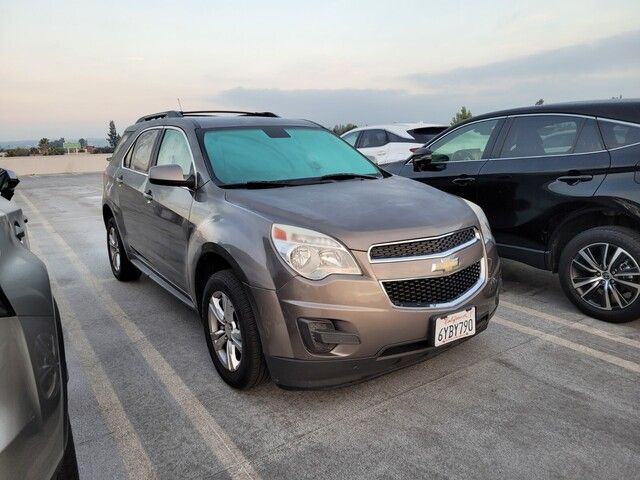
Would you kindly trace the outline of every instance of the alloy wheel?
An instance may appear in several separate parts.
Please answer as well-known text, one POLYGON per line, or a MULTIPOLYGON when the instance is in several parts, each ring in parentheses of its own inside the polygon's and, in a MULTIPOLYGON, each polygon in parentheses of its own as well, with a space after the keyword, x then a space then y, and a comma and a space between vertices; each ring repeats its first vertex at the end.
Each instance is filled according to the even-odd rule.
POLYGON ((570 274, 572 286, 582 300, 594 307, 607 311, 623 309, 634 303, 640 294, 640 268, 634 258, 625 250, 618 246, 604 242, 591 244, 583 248, 576 254, 571 263, 570 274))
POLYGON ((215 291, 211 297, 208 309, 208 319, 209 329, 215 352, 222 365, 229 371, 235 371, 239 368, 242 358, 242 340, 240 327, 234 306, 229 297, 224 293, 220 291, 215 291))
POLYGON ((121 257, 120 248, 118 240, 117 233, 115 227, 111 226, 109 230, 108 237, 108 243, 110 259, 113 266, 117 273, 120 271, 121 263, 121 257))

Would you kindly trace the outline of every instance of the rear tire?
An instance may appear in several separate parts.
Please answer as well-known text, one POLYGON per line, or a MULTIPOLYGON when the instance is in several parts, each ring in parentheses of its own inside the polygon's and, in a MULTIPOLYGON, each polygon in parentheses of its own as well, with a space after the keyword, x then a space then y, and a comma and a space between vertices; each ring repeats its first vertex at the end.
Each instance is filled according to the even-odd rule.
POLYGON ((614 226, 604 226, 590 229, 577 235, 566 245, 561 254, 559 265, 560 284, 568 298, 585 314, 607 322, 620 323, 640 319, 640 234, 630 228, 614 226))
POLYGON ((141 271, 131 263, 125 251, 117 225, 115 220, 112 216, 107 222, 106 226, 107 232, 107 247, 109 260, 112 272, 116 279, 123 282, 136 280, 141 276, 141 271))
POLYGON ((201 312, 207 345, 216 370, 225 382, 236 389, 249 389, 263 382, 268 378, 268 374, 255 317, 247 294, 244 287, 231 270, 223 270, 212 275, 204 288, 201 312))

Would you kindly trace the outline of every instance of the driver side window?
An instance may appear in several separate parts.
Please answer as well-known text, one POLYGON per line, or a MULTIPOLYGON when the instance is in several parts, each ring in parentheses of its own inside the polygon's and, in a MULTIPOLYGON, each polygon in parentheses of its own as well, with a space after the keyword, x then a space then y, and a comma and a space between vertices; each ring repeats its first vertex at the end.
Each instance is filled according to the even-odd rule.
POLYGON ((497 119, 492 119, 471 124, 460 128, 431 145, 432 155, 432 163, 438 163, 462 161, 477 160, 482 159, 492 133, 499 120, 497 119))

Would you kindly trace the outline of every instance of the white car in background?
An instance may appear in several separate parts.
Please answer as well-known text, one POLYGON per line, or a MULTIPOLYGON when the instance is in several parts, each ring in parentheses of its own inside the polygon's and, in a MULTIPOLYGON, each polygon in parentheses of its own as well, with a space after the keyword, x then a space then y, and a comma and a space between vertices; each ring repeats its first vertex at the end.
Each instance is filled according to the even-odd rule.
POLYGON ((380 165, 405 159, 412 155, 412 150, 422 146, 448 127, 443 125, 422 123, 397 123, 386 125, 378 125, 356 128, 345 133, 341 137, 365 155, 380 165))

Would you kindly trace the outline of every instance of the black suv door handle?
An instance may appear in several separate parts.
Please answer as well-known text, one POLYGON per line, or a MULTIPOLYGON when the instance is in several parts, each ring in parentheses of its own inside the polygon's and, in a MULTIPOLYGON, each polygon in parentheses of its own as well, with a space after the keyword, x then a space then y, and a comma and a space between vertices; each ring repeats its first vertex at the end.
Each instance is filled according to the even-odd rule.
POLYGON ((153 199, 153 195, 150 189, 142 194, 145 199, 146 199, 147 203, 151 203, 153 199))
POLYGON ((593 179, 593 175, 570 175, 568 176, 562 176, 557 178, 558 181, 566 183, 569 185, 575 185, 581 182, 591 181, 593 179))
POLYGON ((452 180, 452 183, 457 184, 455 185, 465 186, 475 181, 475 177, 459 177, 452 180))

